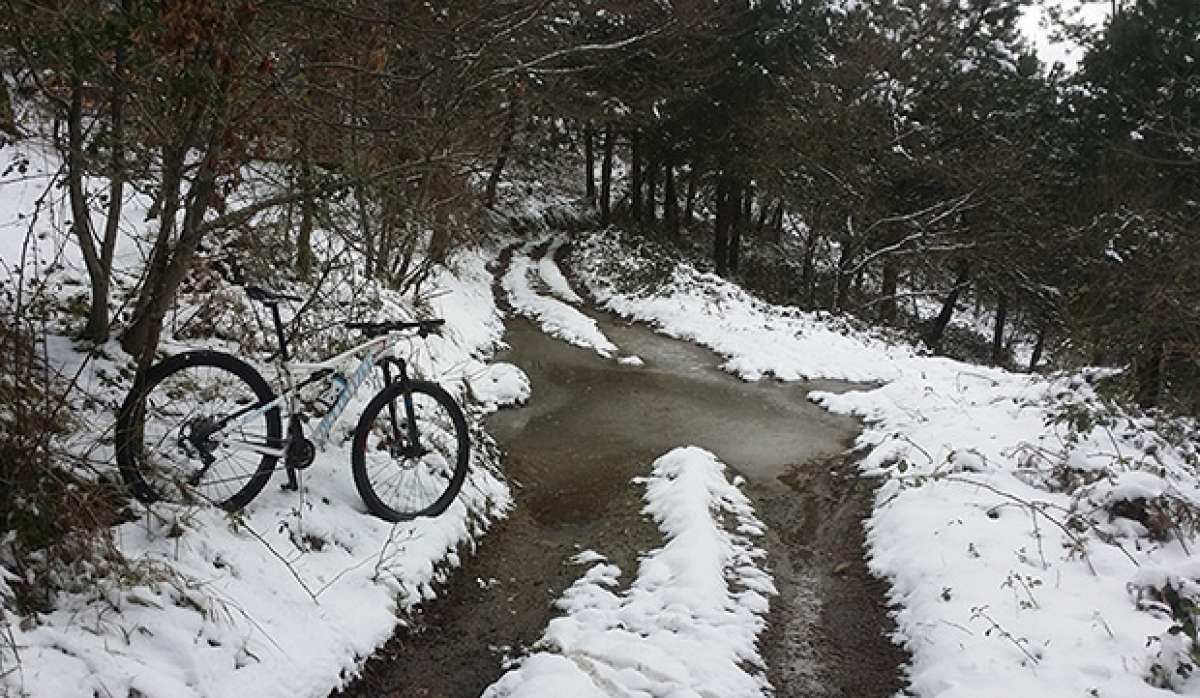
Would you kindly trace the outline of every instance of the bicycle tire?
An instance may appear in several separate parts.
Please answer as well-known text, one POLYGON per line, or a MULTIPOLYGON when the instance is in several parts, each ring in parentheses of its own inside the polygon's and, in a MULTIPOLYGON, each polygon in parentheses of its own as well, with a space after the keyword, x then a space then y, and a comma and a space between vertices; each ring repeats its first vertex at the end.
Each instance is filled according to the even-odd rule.
MULTIPOLYGON (((435 383, 411 380, 408 384, 417 416, 420 439, 434 446, 434 450, 418 460, 394 453, 403 445, 388 443, 387 421, 381 438, 376 420, 389 402, 396 401, 397 414, 407 418, 403 400, 405 390, 401 383, 392 383, 379 392, 365 408, 356 427, 352 447, 352 467, 356 488, 370 512, 383 520, 397 522, 440 515, 448 508, 461 489, 468 470, 470 441, 465 418, 462 411, 449 393, 435 383), (410 484, 424 484, 431 501, 410 507, 398 508, 398 503, 387 496, 387 482, 380 470, 391 470, 388 463, 396 465, 402 474, 395 477, 408 480, 410 484), (372 461, 383 461, 383 468, 374 468, 368 462, 368 447, 375 454, 389 451, 384 457, 372 461), (445 413, 435 416, 429 403, 416 399, 423 395, 445 413), (376 441, 369 444, 374 429, 376 441), (413 473, 407 479, 404 472, 413 473), (454 454, 445 453, 453 448, 454 454)), ((406 433, 402 427, 400 442, 406 446, 406 433)), ((396 493, 400 495, 403 491, 397 484, 396 493)))
MULTIPOLYGON (((173 478, 168 466, 160 469, 160 463, 170 460, 181 466, 200 464, 200 458, 186 456, 182 438, 174 439, 170 429, 165 429, 157 444, 164 451, 152 458, 145 445, 147 420, 138 421, 139 407, 143 408, 162 393, 161 405, 155 406, 155 430, 160 428, 158 417, 190 397, 211 412, 205 419, 222 416, 216 406, 230 403, 242 408, 253 396, 254 404, 267 403, 275 398, 270 386, 254 368, 234 356, 221 352, 202 350, 173 355, 149 368, 143 380, 131 390, 118 412, 115 434, 116 457, 122 478, 134 496, 145 504, 165 500, 187 503, 199 499, 231 511, 243 508, 264 488, 276 465, 278 456, 255 453, 249 459, 252 466, 238 478, 210 478, 199 485, 231 483, 231 493, 210 496, 183 486, 178 478, 173 478), (183 373, 206 368, 217 371, 226 382, 200 386, 189 385, 183 373), (234 394, 211 392, 217 389, 233 388, 241 391, 234 394), (159 482, 155 474, 164 476, 168 483, 159 482), (212 393, 206 401, 205 390, 212 393), (179 395, 172 398, 172 388, 179 395)), ((276 407, 261 414, 262 426, 253 434, 269 444, 282 444, 282 427, 280 409, 276 407)), ((195 422, 200 417, 190 417, 179 429, 195 422)))

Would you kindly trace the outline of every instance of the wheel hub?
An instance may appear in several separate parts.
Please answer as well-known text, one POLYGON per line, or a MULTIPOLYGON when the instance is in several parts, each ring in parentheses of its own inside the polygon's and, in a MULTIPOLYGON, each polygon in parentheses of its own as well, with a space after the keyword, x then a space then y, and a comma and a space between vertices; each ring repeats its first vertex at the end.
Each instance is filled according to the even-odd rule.
POLYGON ((188 457, 197 458, 206 464, 210 464, 214 459, 212 452, 217 448, 218 443, 210 437, 218 428, 216 423, 210 416, 189 420, 181 426, 179 442, 181 448, 188 457))

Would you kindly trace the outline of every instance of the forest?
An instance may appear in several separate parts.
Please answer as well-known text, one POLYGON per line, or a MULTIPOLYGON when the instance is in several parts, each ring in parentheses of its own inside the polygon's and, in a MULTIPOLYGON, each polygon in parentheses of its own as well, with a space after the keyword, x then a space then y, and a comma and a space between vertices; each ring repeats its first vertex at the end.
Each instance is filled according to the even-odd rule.
POLYGON ((1042 64, 1016 29, 1022 2, 537 2, 461 3, 438 8, 386 2, 75 2, 13 2, 5 7, 3 126, 8 140, 21 138, 11 104, 37 104, 64 155, 66 188, 90 282, 89 312, 81 336, 100 342, 116 331, 126 352, 147 357, 156 347, 160 320, 210 237, 236 234, 256 213, 283 209, 292 273, 303 278, 321 270, 310 241, 314 220, 334 222, 361 252, 365 271, 400 289, 412 288, 455 247, 470 243, 471 222, 492 202, 503 171, 531 161, 582 154, 587 191, 603 224, 620 224, 707 255, 716 274, 735 277, 777 299, 908 329, 938 352, 956 305, 966 296, 993 312, 992 342, 980 358, 1001 365, 1013 333, 1034 338, 1030 370, 1046 362, 1123 366, 1129 391, 1141 405, 1196 409, 1197 300, 1194 213, 1197 10, 1185 0, 1125 3, 1102 30, 1086 35, 1087 51, 1077 72, 1042 64), (115 319, 110 312, 112 254, 127 189, 152 193, 157 231, 137 298, 115 319), (266 200, 240 195, 247 169, 267 168, 287 186, 266 200), (94 202, 80 183, 90 174, 109 176, 109 191, 94 202), (93 225, 83 211, 103 206, 103 225, 93 225), (917 311, 931 302, 941 310, 924 320, 917 311))
MULTIPOLYGON (((1017 26, 1036 0, 467 0, 447 4, 389 0, 5 0, 0 6, 0 171, 5 182, 34 181, 28 147, 51 153, 61 166, 44 186, 24 231, 1 231, 0 248, 24 255, 47 216, 66 233, 82 259, 85 284, 67 309, 46 295, 58 267, 33 272, 5 257, 0 290, 0 561, 44 580, 49 568, 38 552, 51 544, 59 560, 89 557, 93 532, 119 520, 123 497, 63 458, 54 438, 67 430, 76 385, 48 370, 48 315, 69 317, 66 334, 77 352, 125 363, 131 381, 163 355, 180 294, 231 284, 320 288, 350 272, 418 302, 432 292, 433 278, 486 236, 504 199, 519 202, 530 179, 581 191, 588 224, 618 229, 774 302, 812 311, 918 345, 923 352, 1031 374, 1099 367, 1108 398, 1154 414, 1200 417, 1200 6, 1192 0, 1105 0, 1113 12, 1100 27, 1056 11, 1050 31, 1083 47, 1078 65, 1049 64, 1017 26), (118 263, 122 237, 133 237, 140 263, 131 269, 118 263), (65 517, 31 501, 86 514, 65 517)), ((25 589, 17 606, 30 610, 46 603, 43 591, 25 589)))

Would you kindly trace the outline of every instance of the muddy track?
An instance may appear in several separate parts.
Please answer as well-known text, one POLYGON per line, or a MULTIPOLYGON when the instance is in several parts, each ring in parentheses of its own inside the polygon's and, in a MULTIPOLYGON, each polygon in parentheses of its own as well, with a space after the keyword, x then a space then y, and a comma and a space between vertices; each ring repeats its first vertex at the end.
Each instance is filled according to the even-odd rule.
POLYGON ((529 406, 501 411, 490 419, 489 428, 505 451, 505 470, 515 483, 516 507, 511 517, 486 536, 479 550, 457 570, 437 601, 426 604, 364 668, 363 677, 343 695, 462 697, 476 696, 502 673, 502 664, 535 642, 554 613, 553 601, 584 570, 569 560, 584 548, 595 548, 621 567, 626 582, 636 573, 637 555, 662 543, 656 528, 640 515, 641 491, 629 479, 647 472, 653 459, 674 447, 691 444, 707 448, 748 478, 748 490, 770 530, 766 544, 780 594, 774 602, 762 648, 777 696, 892 696, 904 686, 899 668, 907 657, 886 638, 893 628, 883 603, 884 588, 868 574, 862 559, 862 519, 868 510, 873 483, 859 479, 844 453, 859 426, 854 421, 831 415, 803 399, 809 389, 843 390, 854 386, 838 383, 809 384, 745 383, 718 370, 719 356, 599 312, 585 310, 622 352, 640 356, 647 365, 632 368, 547 337, 526 319, 510 318, 505 339, 512 348, 497 358, 515 363, 530 375, 535 397, 529 406))

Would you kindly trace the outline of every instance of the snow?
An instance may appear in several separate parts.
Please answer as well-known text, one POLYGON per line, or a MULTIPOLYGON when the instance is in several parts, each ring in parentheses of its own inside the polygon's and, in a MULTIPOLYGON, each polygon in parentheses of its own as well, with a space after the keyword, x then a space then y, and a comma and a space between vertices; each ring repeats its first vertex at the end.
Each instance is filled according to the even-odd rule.
POLYGON ((583 299, 572 289, 555 261, 565 240, 559 239, 554 242, 538 263, 537 271, 542 281, 552 295, 567 303, 578 305, 583 303, 583 299))
MULTIPOLYGON (((302 475, 300 492, 283 491, 283 468, 248 507, 234 516, 211 508, 133 504, 135 519, 112 529, 114 543, 129 565, 120 578, 57 593, 49 610, 24 623, 0 608, 0 691, 1 695, 325 696, 354 677, 365 658, 390 637, 401 616, 438 594, 438 586, 512 504, 510 488, 498 471, 498 451, 480 425, 483 413, 529 398, 529 380, 516 366, 488 362, 500 344, 504 325, 492 293, 494 250, 478 249, 459 254, 451 271, 439 271, 427 284, 434 292, 422 312, 447 319, 444 335, 409 341, 398 349, 417 376, 438 381, 466 407, 472 428, 472 468, 459 496, 442 516, 393 525, 368 515, 349 473, 349 439, 358 413, 380 385, 368 382, 350 405, 325 449, 302 475)), ((11 274, 23 264, 49 270, 55 260, 64 266, 45 289, 60 302, 83 290, 78 252, 66 229, 61 192, 48 186, 58 167, 51 151, 24 144, 31 162, 23 179, 15 173, 0 181, 0 260, 11 274), (37 201, 46 190, 58 197, 37 201)), ((61 449, 82 454, 113 478, 111 446, 96 446, 96 434, 111 424, 113 407, 126 390, 123 355, 114 341, 90 361, 68 336, 71 318, 51 324, 45 350, 55 370, 69 376, 80 370, 83 395, 75 415, 81 431, 61 436, 61 449)), ((312 356, 301 341, 294 349, 303 360, 325 358, 331 341, 348 341, 340 320, 412 317, 418 312, 411 299, 363 279, 347 278, 309 310, 305 317, 326 330, 315 335, 312 356)), ((183 293, 166 329, 170 334, 207 303, 216 303, 221 314, 213 322, 235 330, 241 339, 166 337, 169 353, 196 345, 232 351, 254 363, 265 336, 240 288, 222 286, 183 293)), ((122 278, 135 278, 143 257, 137 247, 155 225, 139 213, 140 199, 131 199, 118 249, 114 308, 122 299, 122 278)), ((12 573, 0 566, 0 602, 11 600, 12 573)), ((337 254, 333 236, 316 236, 322 253, 337 254)))
POLYGON ((619 592, 621 570, 588 550, 576 557, 576 563, 595 563, 556 602, 565 614, 551 621, 535 652, 483 692, 484 698, 540 698, 552 696, 591 696, 756 697, 771 694, 755 642, 764 627, 770 597, 776 593, 771 577, 764 569, 765 552, 745 533, 763 528, 746 496, 726 479, 725 467, 710 453, 694 446, 671 450, 654 463, 651 475, 640 480, 646 486, 644 512, 654 518, 667 543, 642 557, 637 576, 628 589, 619 592))
MULTIPOLYGON (((873 383, 848 393, 812 392, 809 397, 831 411, 858 416, 866 424, 855 445, 862 474, 880 482, 866 530, 869 568, 889 582, 898 640, 912 653, 911 692, 921 696, 989 698, 1016 694, 1129 697, 1200 693, 1194 642, 1177 616, 1200 599, 1200 563, 1191 555, 1200 521, 1200 431, 1193 422, 1158 423, 1108 404, 1097 391, 1098 372, 1033 377, 929 356, 834 317, 765 303, 727 281, 679 263, 661 288, 632 292, 614 279, 653 262, 604 231, 583 235, 573 246, 576 270, 591 294, 608 309, 724 355, 724 369, 746 380, 846 379, 873 383)), ((83 592, 65 590, 30 624, 0 613, 0 692, 32 695, 323 696, 342 685, 393 631, 398 617, 426 600, 513 500, 497 469, 495 447, 477 425, 482 414, 530 399, 529 378, 511 364, 489 362, 504 333, 488 270, 494 250, 467 251, 430 282, 440 290, 421 311, 447 319, 445 333, 401 347, 417 375, 441 382, 469 407, 475 428, 472 471, 459 499, 440 517, 392 526, 367 515, 347 471, 351 417, 344 420, 295 493, 279 490, 282 474, 241 514, 160 504, 136 509, 138 519, 113 528, 114 541, 130 564, 128 578, 83 592)), ((562 615, 551 621, 535 650, 486 691, 488 698, 570 695, 758 696, 770 693, 756 645, 774 587, 756 539, 765 528, 714 455, 690 446, 662 456, 644 480, 646 509, 664 535, 663 546, 644 555, 631 582, 597 550, 582 550, 572 562, 589 567, 557 602, 562 615)), ((51 153, 32 149, 29 172, 0 179, 0 258, 7 269, 63 263, 68 281, 48 288, 62 300, 79 291, 80 258, 63 228, 61 191, 37 205, 58 167, 51 153)), ((536 263, 529 256, 544 240, 518 248, 500 285, 514 308, 555 336, 631 367, 643 364, 637 356, 622 356, 580 305, 554 260, 560 240, 536 263)), ((115 343, 88 364, 65 334, 51 334, 45 352, 61 373, 80 371, 91 403, 77 413, 80 424, 107 424, 121 389, 115 343)), ((409 299, 365 283, 325 302, 382 317, 411 317, 418 311, 409 299)), ((130 214, 118 251, 117 286, 136 275, 145 223, 130 214)), ((224 312, 253 336, 242 300, 229 300, 224 312)), ((526 196, 523 214, 546 217, 553 208, 526 196)), ((0 600, 11 599, 14 574, 0 566, 0 600)), ((177 316, 192 317, 202 300, 184 293, 177 316)), ((84 448, 76 434, 61 437, 67 452, 84 448)), ((208 337, 201 344, 233 350, 231 341, 208 337)), ((88 455, 103 464, 112 454, 104 446, 88 455)), ((367 389, 347 414, 356 414, 372 391, 367 389)), ((167 343, 172 352, 194 342, 181 340, 167 343)))
MULTIPOLYGON (((534 271, 534 265, 528 254, 531 249, 541 244, 534 241, 514 251, 509 268, 501 282, 511 304, 517 312, 537 322, 544 332, 574 345, 593 350, 606 358, 615 355, 619 349, 601 331, 594 320, 570 305, 557 298, 537 293, 532 286, 530 278, 534 271)), ((536 266, 539 272, 548 266, 557 269, 551 259, 544 259, 536 266)), ((556 283, 566 284, 559 271, 556 283)))
POLYGON ((602 306, 623 316, 651 324, 668 336, 699 343, 728 358, 722 368, 749 381, 769 376, 790 381, 819 377, 861 381, 888 380, 899 376, 899 363, 913 356, 913 351, 822 320, 819 316, 792 308, 771 305, 756 299, 735 284, 683 264, 676 267, 670 280, 651 295, 634 295, 616 289, 606 268, 628 258, 628 264, 637 265, 639 261, 615 250, 612 237, 592 236, 576 241, 574 247, 582 282, 602 306))
MULTIPOLYGON (((175 696, 324 696, 356 672, 361 662, 390 637, 401 613, 436 596, 436 586, 458 563, 458 552, 473 545, 512 502, 507 484, 496 475, 494 457, 476 434, 471 472, 458 498, 442 516, 392 526, 367 514, 349 474, 349 442, 354 416, 342 418, 330 446, 303 475, 301 494, 281 491, 282 471, 241 515, 233 517, 220 511, 156 504, 114 531, 120 551, 147 576, 144 588, 111 591, 104 599, 63 594, 33 629, 12 628, 20 653, 20 671, 6 677, 0 685, 38 697, 83 694, 175 696)), ((487 408, 528 397, 528 378, 511 364, 490 365, 470 383, 487 408)), ((436 365, 470 364, 470 352, 485 353, 490 345, 459 345, 448 339, 431 342, 429 362, 436 365)), ((493 336, 448 312, 449 335, 490 342, 493 336)), ((346 413, 355 416, 373 391, 367 386, 346 413)), ((465 302, 451 292, 441 300, 445 307, 465 302)), ((480 278, 484 292, 491 282, 480 278)))
POLYGON ((471 393, 475 401, 490 412, 501 407, 523 404, 531 397, 532 389, 528 376, 520 369, 512 364, 500 362, 488 365, 480 373, 473 375, 469 378, 471 393))
MULTIPOLYGON (((612 232, 595 232, 576 242, 576 273, 607 308, 654 325, 661 332, 707 345, 726 357, 725 369, 745 379, 847 378, 883 384, 841 394, 814 391, 809 397, 831 411, 859 416, 866 424, 856 443, 863 475, 880 480, 867 530, 867 558, 873 573, 890 581, 899 641, 912 653, 911 690, 920 696, 984 698, 1017 695, 1157 696, 1176 691, 1200 696, 1200 681, 1191 670, 1193 641, 1179 630, 1166 599, 1172 588, 1192 605, 1200 595, 1200 566, 1191 557, 1200 503, 1200 429, 1186 419, 1164 426, 1129 414, 1100 398, 1093 384, 1103 375, 1091 372, 1046 377, 1022 375, 924 355, 912 348, 890 344, 834 319, 763 303, 723 280, 680 263, 665 286, 637 292, 622 289, 612 274, 617 241, 612 232)), ((658 262, 625 247, 626 271, 658 262)))

